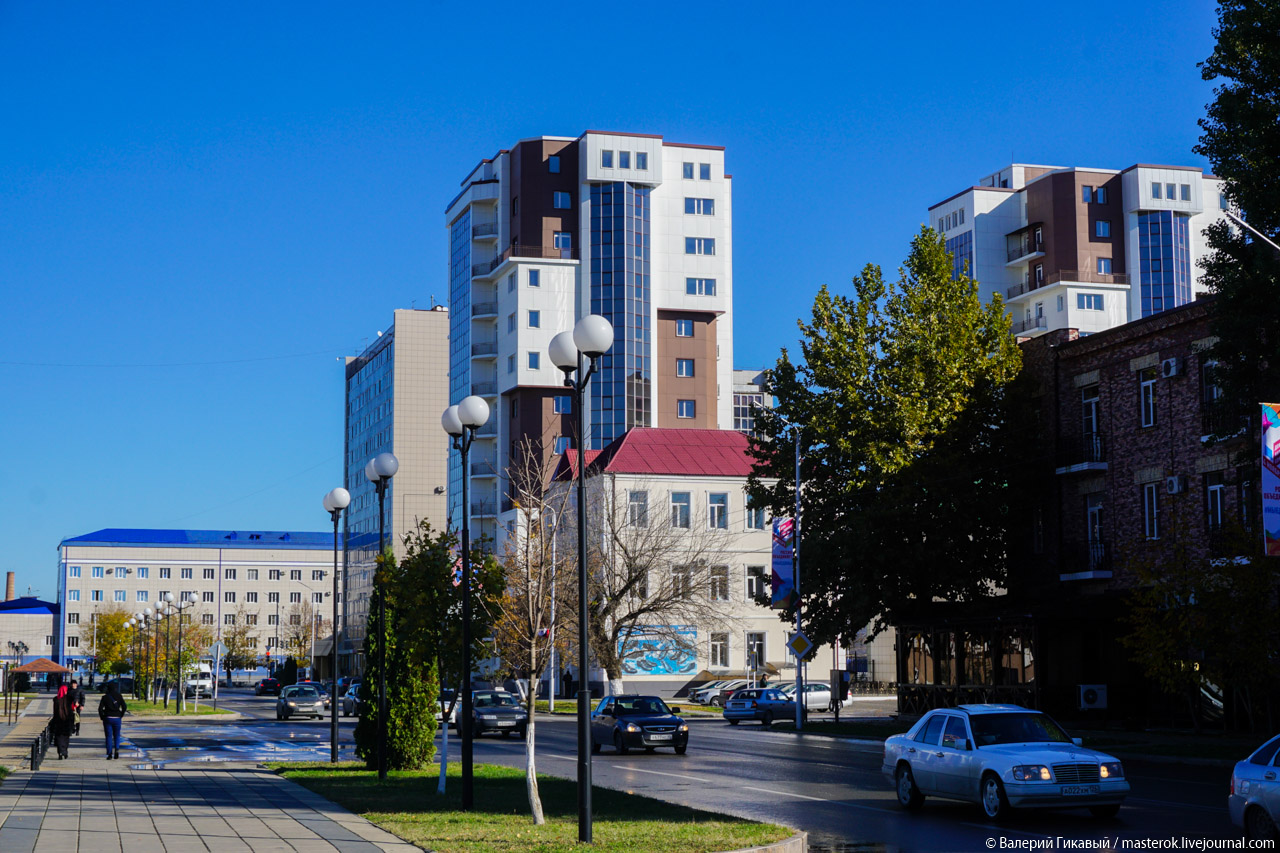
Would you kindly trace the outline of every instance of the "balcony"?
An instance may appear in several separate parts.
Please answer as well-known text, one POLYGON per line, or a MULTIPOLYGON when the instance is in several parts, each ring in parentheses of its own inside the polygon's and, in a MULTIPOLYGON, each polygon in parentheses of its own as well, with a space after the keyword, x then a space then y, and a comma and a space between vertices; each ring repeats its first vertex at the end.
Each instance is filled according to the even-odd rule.
POLYGON ((1088 270, 1060 270, 1047 274, 1045 285, 1055 284, 1061 282, 1070 282, 1100 284, 1129 285, 1129 276, 1125 274, 1106 274, 1088 270))
POLYGON ((1075 436, 1060 436, 1056 474, 1064 474, 1097 471, 1106 471, 1108 467, 1105 444, 1103 434, 1094 432, 1075 436))
POLYGON ((472 383, 471 388, 472 395, 487 396, 496 396, 497 392, 497 381, 481 381, 472 383))
POLYGON ((473 518, 480 517, 496 517, 497 513, 495 503, 488 501, 483 501, 479 502, 472 502, 471 507, 471 515, 473 518))
POLYGON ((480 461, 478 462, 471 462, 469 468, 472 477, 493 478, 497 478, 497 471, 495 463, 491 461, 480 461))
POLYGON ((1109 551, 1104 541, 1090 541, 1063 548, 1064 563, 1062 568, 1071 570, 1060 573, 1060 581, 1099 580, 1111 579, 1113 575, 1109 551))
POLYGON ((1015 263, 1028 258, 1033 255, 1044 253, 1044 244, 1042 240, 1038 241, 1031 238, 1024 238, 1015 243, 1011 238, 1007 246, 1007 263, 1015 263))
POLYGON ((496 317, 498 310, 498 302, 474 302, 471 311, 473 317, 487 317, 491 316, 496 317))
POLYGON ((1014 334, 1026 334, 1037 331, 1043 331, 1047 329, 1047 318, 1044 316, 1039 316, 1019 321, 1014 321, 1012 325, 1012 330, 1014 334))
POLYGON ((474 433, 475 437, 483 439, 492 439, 497 437, 497 426, 495 421, 492 417, 487 423, 474 433))
POLYGON ((1202 434, 1202 442, 1214 439, 1223 439, 1237 436, 1248 428, 1248 419, 1239 405, 1229 405, 1226 400, 1220 398, 1212 401, 1202 401, 1201 406, 1202 434))
POLYGON ((477 240, 484 239, 496 239, 498 235, 498 225, 495 221, 491 223, 481 223, 472 225, 472 238, 477 240))
POLYGON ((1030 292, 1036 288, 1028 277, 1024 277, 1022 282, 1006 289, 1007 299, 1013 299, 1030 292))
POLYGON ((571 248, 564 248, 513 244, 506 249, 490 262, 473 266, 473 276, 476 267, 482 266, 487 267, 482 275, 492 272, 508 260, 512 258, 549 259, 567 260, 576 258, 576 251, 571 248))
POLYGON ((485 342, 476 342, 472 344, 471 353, 473 358, 496 358, 497 354, 498 345, 496 341, 487 341, 485 342))

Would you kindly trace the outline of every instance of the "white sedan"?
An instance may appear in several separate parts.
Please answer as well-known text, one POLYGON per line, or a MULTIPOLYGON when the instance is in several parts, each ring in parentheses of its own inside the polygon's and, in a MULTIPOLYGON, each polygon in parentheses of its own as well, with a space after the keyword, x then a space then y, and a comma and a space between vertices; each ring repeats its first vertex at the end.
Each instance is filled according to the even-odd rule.
POLYGON ((1096 817, 1114 817, 1130 789, 1121 762, 1109 755, 1083 747, 1046 714, 1013 705, 983 704, 935 710, 927 714, 906 734, 890 737, 885 743, 882 771, 893 783, 902 808, 916 810, 928 796, 978 803, 989 820, 1005 819, 1012 807, 1088 807, 1096 817))

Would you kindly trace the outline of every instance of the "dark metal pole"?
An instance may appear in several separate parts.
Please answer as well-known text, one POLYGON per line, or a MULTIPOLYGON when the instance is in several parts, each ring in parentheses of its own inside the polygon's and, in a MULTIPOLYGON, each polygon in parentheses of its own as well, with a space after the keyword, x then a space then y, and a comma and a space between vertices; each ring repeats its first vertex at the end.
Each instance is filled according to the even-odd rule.
MULTIPOLYGON (((178 620, 177 660, 178 664, 177 681, 175 696, 175 713, 180 715, 184 706, 185 688, 182 677, 182 650, 183 642, 182 625, 183 609, 181 605, 181 593, 179 593, 179 600, 176 604, 178 620)), ((217 673, 213 672, 213 678, 217 679, 217 673)))
MULTIPOLYGON (((380 781, 385 781, 387 777, 387 714, 386 691, 386 646, 387 640, 385 591, 384 584, 378 576, 382 574, 380 566, 375 575, 375 587, 378 597, 378 617, 379 631, 378 648, 379 670, 378 703, 378 741, 377 754, 378 776, 380 781)), ((384 535, 385 517, 384 504, 387 478, 381 476, 377 483, 377 490, 379 506, 379 565, 385 553, 384 535)))
POLYGON ((165 617, 165 641, 166 649, 165 666, 163 682, 164 688, 164 708, 167 710, 169 699, 169 685, 170 675, 172 671, 172 662, 170 658, 171 623, 172 609, 167 606, 165 617))
MULTIPOLYGON (((795 439, 795 516, 793 520, 793 581, 797 604, 796 619, 796 633, 800 634, 802 630, 800 588, 800 541, 801 509, 800 428, 796 425, 792 425, 795 439)), ((800 731, 803 727, 804 708, 808 705, 804 689, 803 661, 798 655, 796 660, 797 672, 797 688, 796 692, 797 702, 795 726, 800 731)))
POLYGON ((472 436, 471 427, 463 426, 463 434, 457 441, 461 455, 462 475, 462 543, 461 560, 463 607, 463 625, 462 706, 460 716, 461 741, 462 811, 470 811, 473 807, 473 755, 471 661, 472 629, 471 581, 469 526, 469 477, 468 457, 472 436))
POLYGON ((578 731, 578 771, 579 841, 586 844, 592 842, 592 802, 591 751, 588 634, 588 591, 586 558, 587 548, 585 477, 586 457, 584 391, 591 372, 584 370, 584 356, 579 354, 577 375, 573 382, 577 431, 578 489, 577 512, 578 534, 579 658, 579 684, 577 713, 578 731))
POLYGON ((334 532, 334 561, 332 585, 333 608, 331 661, 333 688, 331 694, 331 762, 338 762, 338 734, 339 730, 338 719, 339 691, 338 668, 338 608, 339 604, 338 587, 338 529, 341 509, 331 510, 334 532))

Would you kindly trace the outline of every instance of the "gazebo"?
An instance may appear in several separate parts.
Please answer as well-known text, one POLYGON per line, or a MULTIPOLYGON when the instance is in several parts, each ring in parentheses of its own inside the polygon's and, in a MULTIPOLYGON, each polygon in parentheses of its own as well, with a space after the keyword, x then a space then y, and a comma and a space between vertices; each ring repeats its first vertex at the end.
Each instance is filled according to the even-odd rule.
POLYGON ((46 658, 40 658, 33 661, 11 669, 10 673, 44 674, 47 683, 49 675, 68 675, 73 671, 46 658))

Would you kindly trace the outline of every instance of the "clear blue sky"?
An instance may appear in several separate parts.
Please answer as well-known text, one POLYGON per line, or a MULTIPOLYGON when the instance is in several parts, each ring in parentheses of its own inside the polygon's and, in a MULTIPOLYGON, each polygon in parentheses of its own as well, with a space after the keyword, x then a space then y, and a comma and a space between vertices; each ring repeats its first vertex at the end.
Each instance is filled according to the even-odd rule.
POLYGON ((523 137, 597 129, 660 133, 670 140, 723 145, 734 182, 736 361, 742 368, 767 365, 796 340, 795 318, 805 316, 819 284, 842 288, 867 261, 896 269, 929 206, 1010 161, 1121 168, 1136 162, 1201 164, 1191 153, 1210 90, 1195 68, 1212 48, 1213 7, 1208 1, 922 4, 659 4, 45 3, 0 1, 0 530, 0 570, 17 570, 20 586, 52 597, 59 540, 108 526, 324 530, 321 496, 342 478, 342 355, 356 354, 397 308, 447 298, 444 206, 475 162, 523 137))

